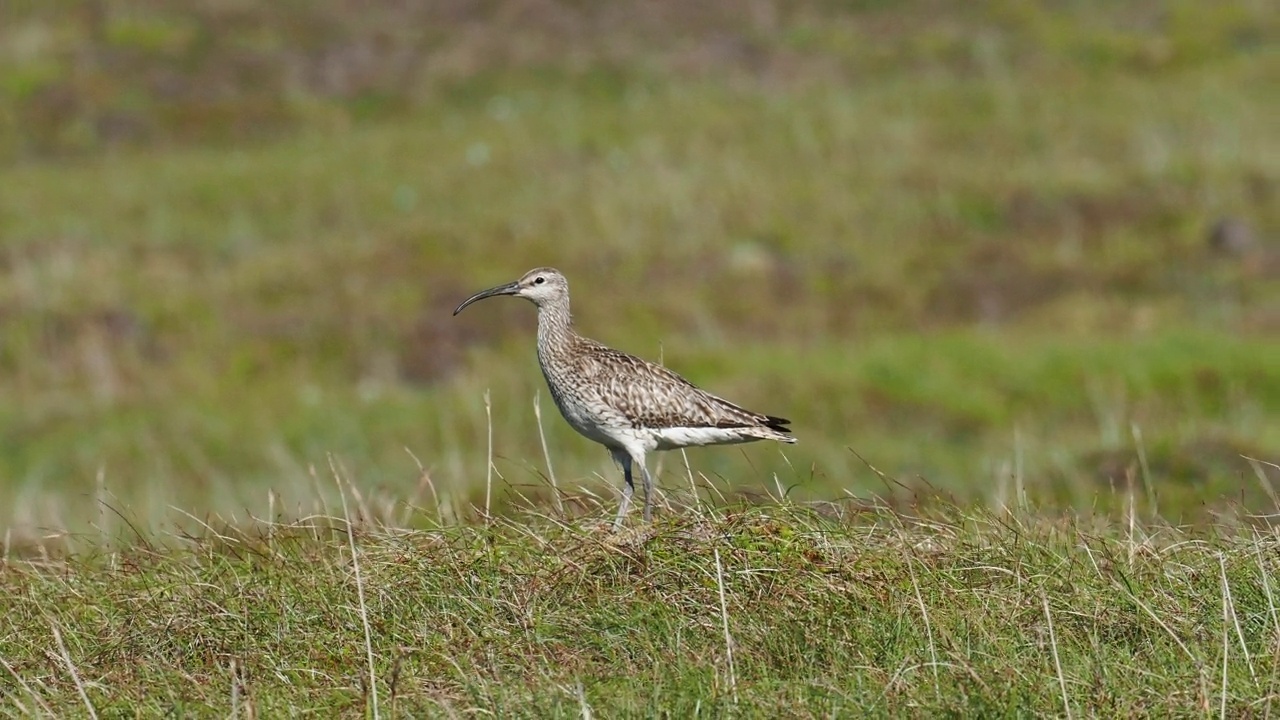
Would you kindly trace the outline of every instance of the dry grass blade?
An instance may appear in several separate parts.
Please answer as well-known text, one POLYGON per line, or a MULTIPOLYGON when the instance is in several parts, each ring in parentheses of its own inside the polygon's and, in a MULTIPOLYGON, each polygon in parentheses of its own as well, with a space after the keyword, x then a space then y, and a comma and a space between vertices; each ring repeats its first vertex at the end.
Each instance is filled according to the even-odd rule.
MULTIPOLYGON (((432 499, 432 503, 435 508, 437 522, 443 525, 443 516, 440 504, 439 496, 430 472, 425 467, 415 454, 408 447, 404 447, 405 451, 414 461, 419 471, 419 475, 420 479, 415 494, 415 498, 424 485, 429 489, 432 499)), ((401 519, 401 525, 403 526, 407 524, 409 517, 408 513, 411 509, 410 507, 401 519)))
POLYGON ((593 716, 591 709, 586 697, 584 688, 580 682, 575 685, 575 692, 579 705, 581 720, 592 720, 593 716))
POLYGON ((935 693, 936 697, 941 698, 941 693, 938 675, 938 657, 929 615, 914 568, 915 561, 910 551, 904 544, 904 553, 908 570, 910 575, 916 600, 925 626, 935 693))
POLYGON ((564 514, 563 500, 560 493, 546 439, 540 406, 541 393, 535 393, 533 402, 535 419, 538 430, 541 448, 547 469, 548 477, 552 487, 553 496, 557 511, 562 518, 564 514))
POLYGON ((728 679, 734 703, 738 702, 736 673, 734 661, 733 646, 734 645, 729 625, 729 618, 721 558, 717 548, 713 548, 716 571, 716 575, 725 648, 727 661, 728 679))
POLYGON ((685 448, 680 449, 690 488, 690 497, 691 507, 696 508, 699 506, 699 498, 694 474, 685 448))
POLYGON ((1042 605, 1048 629, 1053 660, 1062 698, 1064 713, 1067 720, 1071 720, 1072 713, 1064 675, 1058 651, 1058 645, 1047 595, 1042 588, 1042 605))
POLYGON ((494 468, 494 453, 491 396, 490 392, 487 388, 483 395, 486 417, 487 440, 486 463, 485 504, 485 511, 486 523, 491 519, 492 484, 494 468))
POLYGON ((1222 620, 1222 677, 1220 693, 1220 720, 1225 720, 1228 695, 1229 644, 1231 617, 1224 572, 1224 582, 1221 588, 1222 620))
POLYGON ((1191 651, 1188 647, 1166 623, 1153 611, 1146 604, 1123 588, 1120 588, 1124 594, 1158 624, 1178 646, 1189 660, 1198 667, 1202 667, 1200 661, 1191 651))
POLYGON ((1235 607, 1235 603, 1228 578, 1225 557, 1222 553, 1218 553, 1218 558, 1221 576, 1222 590, 1225 606, 1229 614, 1230 620, 1234 627, 1237 638, 1251 678, 1257 687, 1258 679, 1254 666, 1246 644, 1242 628, 1235 607))
POLYGON ((56 622, 51 620, 50 627, 63 662, 72 679, 85 708, 91 718, 97 720, 98 716, 95 708, 88 696, 82 681, 63 639, 62 635, 56 622))
POLYGON ((375 720, 379 718, 378 696, 372 638, 367 609, 357 547, 342 478, 338 471, 334 458, 330 454, 329 461, 332 473, 339 490, 342 505, 348 543, 351 556, 357 591, 359 613, 364 633, 364 643, 366 652, 369 690, 372 713, 375 720))
POLYGON ((1254 536, 1254 554, 1259 571, 1271 621, 1271 632, 1273 640, 1272 659, 1272 672, 1266 691, 1266 698, 1263 715, 1264 720, 1269 720, 1271 709, 1276 692, 1277 679, 1280 678, 1280 615, 1271 586, 1269 576, 1262 553, 1262 544, 1260 536, 1255 529, 1254 536))
POLYGON ((46 714, 52 717, 56 715, 43 698, 21 677, 10 663, 2 657, 0 657, 0 663, 13 678, 16 682, 46 714))

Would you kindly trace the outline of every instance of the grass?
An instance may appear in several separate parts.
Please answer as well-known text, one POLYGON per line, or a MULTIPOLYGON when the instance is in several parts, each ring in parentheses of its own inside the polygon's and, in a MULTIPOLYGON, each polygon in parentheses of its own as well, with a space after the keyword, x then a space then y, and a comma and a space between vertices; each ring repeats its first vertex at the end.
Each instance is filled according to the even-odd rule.
MULTIPOLYGON (((1101 43, 1070 15, 938 17, 937 49, 899 36, 894 52, 920 55, 865 75, 877 43, 834 74, 749 78, 738 65, 686 74, 662 69, 676 51, 656 44, 650 64, 491 68, 429 86, 403 113, 355 124, 302 123, 290 136, 235 145, 179 144, 15 164, 0 170, 3 237, 1 393, 18 401, 0 408, 0 497, 17 532, 81 528, 96 515, 97 483, 146 522, 167 509, 264 512, 268 486, 305 505, 317 496, 306 468, 337 452, 364 482, 401 497, 419 481, 408 447, 450 497, 474 502, 483 466, 485 388, 493 395, 496 450, 512 485, 539 483, 530 402, 541 386, 528 351, 532 320, 528 308, 498 303, 456 320, 448 312, 465 294, 539 264, 558 264, 574 282, 576 317, 587 334, 670 365, 714 391, 796 420, 803 442, 786 460, 771 450, 695 454, 699 470, 761 485, 777 472, 816 499, 873 488, 847 445, 902 477, 920 476, 958 496, 985 500, 1017 452, 1027 475, 1087 504, 1097 483, 1119 482, 1136 455, 1131 428, 1205 487, 1198 500, 1163 508, 1176 517, 1241 486, 1237 452, 1273 458, 1279 380, 1272 362, 1277 283, 1263 262, 1211 252, 1203 235, 1217 216, 1241 216, 1262 235, 1280 224, 1266 187, 1275 173, 1271 95, 1244 91, 1269 67, 1267 51, 1204 25, 1214 52, 1157 67, 1079 56, 1079 43, 1101 43), (1129 453, 1103 473, 1094 460, 1129 453)), ((875 13, 821 26, 799 15, 762 44, 781 59, 800 43, 808 69, 882 16, 875 13)), ((549 418, 548 445, 566 479, 581 483, 611 472, 606 455, 549 418)))
POLYGON ((259 9, 203 1, 62 0, 0 8, 0 598, 0 706, 13 715, 131 714, 626 715, 1269 716, 1278 659, 1272 532, 1280 442, 1280 269, 1276 93, 1268 93, 1280 28, 1262 3, 752 3, 649 3, 629 16, 601 3, 368 4, 357 19, 337 0, 259 9), (450 318, 462 297, 544 263, 562 268, 573 282, 576 320, 587 335, 668 365, 727 398, 795 420, 797 447, 757 445, 658 456, 665 508, 654 527, 603 533, 619 479, 607 456, 549 412, 538 424, 531 308, 499 300, 450 318), (1214 239, 1222 223, 1240 229, 1227 244, 1214 239), (326 478, 331 459, 348 492, 326 478))
POLYGON ((119 538, 90 555, 6 563, 0 578, 10 602, 0 624, 6 712, 83 713, 73 669, 97 713, 260 716, 314 712, 370 715, 376 698, 382 717, 483 713, 538 717, 743 715, 748 716, 1199 716, 1266 717, 1274 700, 1278 656, 1274 532, 1245 525, 1196 534, 1177 527, 1035 513, 965 510, 943 504, 915 510, 855 503, 808 507, 790 504, 686 509, 617 536, 607 530, 607 510, 564 520, 538 513, 482 525, 403 530, 362 520, 348 528, 340 517, 205 532, 199 537, 119 538))

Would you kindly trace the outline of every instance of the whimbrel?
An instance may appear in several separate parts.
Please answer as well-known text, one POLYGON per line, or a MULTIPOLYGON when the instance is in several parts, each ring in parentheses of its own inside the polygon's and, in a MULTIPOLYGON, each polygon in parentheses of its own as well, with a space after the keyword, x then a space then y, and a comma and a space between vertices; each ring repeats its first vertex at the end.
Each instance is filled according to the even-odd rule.
POLYGON ((667 368, 608 347, 579 335, 572 326, 568 281, 557 269, 545 267, 527 271, 519 280, 476 293, 459 304, 454 315, 478 300, 501 295, 523 297, 538 307, 537 358, 555 403, 566 421, 582 435, 605 446, 623 470, 625 483, 614 527, 621 526, 634 492, 633 465, 639 469, 645 493, 644 520, 652 520, 652 480, 644 462, 647 453, 657 450, 769 440, 795 443, 786 419, 754 412, 704 391, 667 368))

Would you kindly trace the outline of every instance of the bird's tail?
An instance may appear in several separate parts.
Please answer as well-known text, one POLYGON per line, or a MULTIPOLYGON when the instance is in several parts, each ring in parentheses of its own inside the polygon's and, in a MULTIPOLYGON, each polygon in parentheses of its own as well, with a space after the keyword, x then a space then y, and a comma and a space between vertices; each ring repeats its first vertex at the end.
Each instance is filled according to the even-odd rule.
POLYGON ((787 419, 773 416, 765 416, 763 422, 758 428, 761 439, 768 439, 791 444, 797 443, 797 439, 791 435, 791 430, 788 426, 791 421, 787 419))

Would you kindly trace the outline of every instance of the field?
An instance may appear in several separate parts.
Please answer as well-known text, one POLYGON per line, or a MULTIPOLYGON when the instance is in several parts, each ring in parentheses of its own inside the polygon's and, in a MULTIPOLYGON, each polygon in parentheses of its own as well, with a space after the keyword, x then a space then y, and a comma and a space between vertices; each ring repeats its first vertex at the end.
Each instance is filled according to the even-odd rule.
POLYGON ((9 564, 5 592, 18 602, 4 615, 7 712, 67 715, 92 702, 101 715, 274 717, 297 713, 392 716, 615 717, 621 716, 874 717, 933 716, 1268 717, 1276 694, 1280 657, 1274 536, 1240 531, 1192 535, 1172 527, 1127 529, 1119 525, 942 508, 916 517, 873 506, 825 513, 786 504, 729 511, 689 508, 654 525, 616 535, 583 523, 564 524, 544 515, 414 532, 305 523, 248 533, 225 531, 160 547, 140 541, 70 563, 9 564))
POLYGON ((1266 90, 1280 56, 1280 15, 1261 2, 1005 3, 653 2, 643 8, 556 2, 243 4, 208 1, 60 0, 0 7, 0 528, 0 707, 12 715, 286 714, 779 716, 1269 715, 1280 651, 1274 580, 1280 448, 1280 96, 1266 90), (491 300, 452 318, 459 300, 537 265, 556 265, 572 282, 575 320, 586 336, 666 364, 719 395, 794 421, 797 446, 750 445, 663 455, 657 523, 607 532, 620 475, 601 448, 574 434, 556 414, 533 359, 534 309, 514 300, 491 300))

